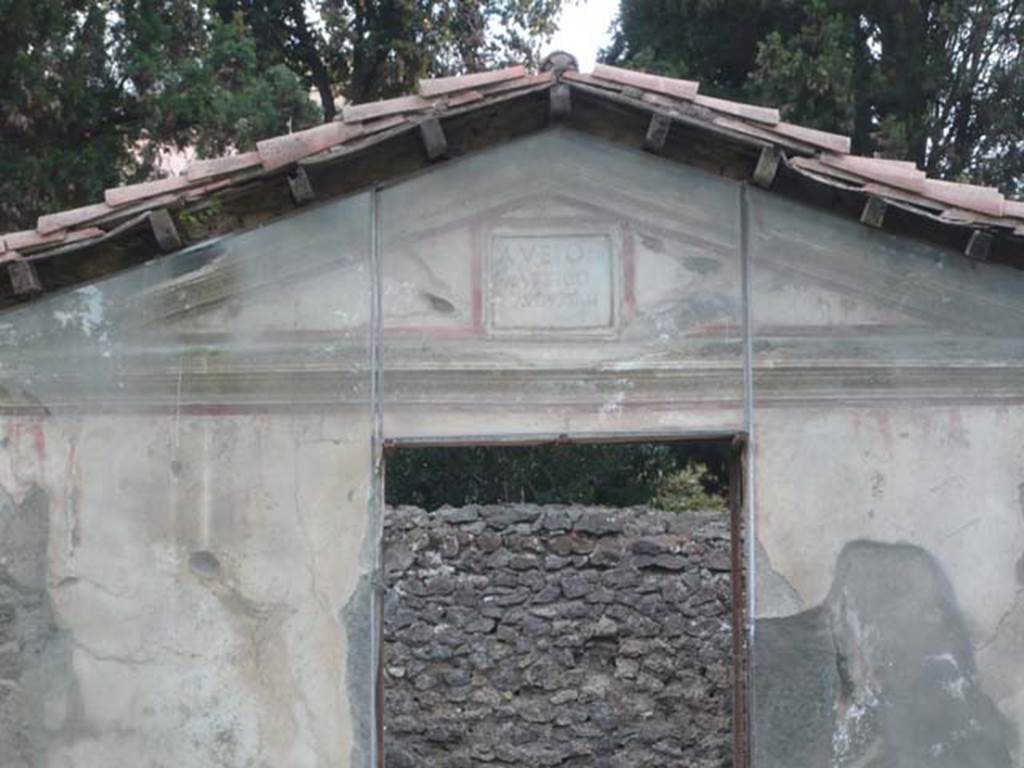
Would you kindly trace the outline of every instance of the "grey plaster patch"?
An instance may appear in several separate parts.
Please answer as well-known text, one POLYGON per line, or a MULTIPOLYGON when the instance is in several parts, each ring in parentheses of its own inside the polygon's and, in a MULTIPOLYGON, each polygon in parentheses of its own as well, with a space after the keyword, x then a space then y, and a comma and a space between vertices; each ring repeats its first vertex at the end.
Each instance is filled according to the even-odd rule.
POLYGON ((848 544, 838 558, 832 587, 822 607, 790 617, 758 621, 756 631, 755 670, 755 752, 760 768, 844 768, 851 766, 927 768, 1010 768, 1018 737, 981 687, 965 623, 952 587, 931 554, 916 546, 859 541, 848 544))
POLYGON ((758 619, 766 619, 792 615, 801 612, 805 607, 804 601, 796 590, 783 575, 774 570, 768 553, 758 540, 755 544, 755 564, 754 571, 756 606, 756 611, 758 619))
POLYGON ((346 677, 348 698, 352 722, 352 745, 349 764, 352 768, 370 768, 371 747, 376 739, 376 715, 372 694, 376 687, 376 673, 372 661, 375 657, 373 646, 372 615, 374 580, 371 574, 363 573, 352 595, 341 611, 340 617, 346 633, 347 647, 346 677))
POLYGON ((795 768, 827 765, 832 748, 831 744, 835 721, 834 703, 839 695, 840 683, 833 640, 829 629, 827 612, 822 606, 784 618, 759 619, 756 624, 755 643, 752 658, 754 681, 753 721, 754 764, 768 768, 795 768))
POLYGON ((57 742, 68 726, 71 694, 71 651, 69 638, 56 627, 50 598, 46 588, 46 550, 49 531, 49 497, 41 490, 33 487, 18 504, 9 494, 0 489, 0 764, 7 768, 26 768, 44 763, 47 746, 57 742))

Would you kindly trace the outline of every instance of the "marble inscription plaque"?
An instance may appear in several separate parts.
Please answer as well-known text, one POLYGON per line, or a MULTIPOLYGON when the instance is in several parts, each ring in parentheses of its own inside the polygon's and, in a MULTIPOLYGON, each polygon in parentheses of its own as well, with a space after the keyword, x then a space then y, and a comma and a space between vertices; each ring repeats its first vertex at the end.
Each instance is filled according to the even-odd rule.
POLYGON ((615 285, 611 239, 603 235, 502 235, 494 235, 489 263, 488 291, 491 328, 498 331, 557 330, 590 330, 611 329, 615 320, 614 307, 615 285))

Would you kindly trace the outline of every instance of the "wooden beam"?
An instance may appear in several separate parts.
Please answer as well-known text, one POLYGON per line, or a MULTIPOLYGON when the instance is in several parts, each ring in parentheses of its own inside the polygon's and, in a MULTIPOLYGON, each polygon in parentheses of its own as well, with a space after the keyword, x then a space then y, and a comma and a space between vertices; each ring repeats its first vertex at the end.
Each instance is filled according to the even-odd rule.
POLYGON ((288 176, 288 182, 292 198, 295 204, 300 206, 313 201, 316 197, 311 183, 305 168, 299 166, 292 171, 288 176))
POLYGON ((651 116, 644 142, 644 148, 649 151, 656 154, 662 154, 671 125, 671 119, 666 115, 656 113, 651 116))
POLYGON ((550 90, 550 116, 553 121, 562 120, 568 118, 571 113, 571 97, 569 84, 563 83, 556 83, 550 90))
POLYGON ((8 262, 7 267, 8 273, 14 294, 18 296, 31 296, 42 292, 42 285, 36 269, 32 263, 19 258, 8 262))
POLYGON ((428 117, 419 123, 420 134, 427 157, 431 160, 436 160, 446 156, 448 149, 447 141, 442 125, 437 117, 428 117))
POLYGON ((754 170, 752 180, 755 185, 767 189, 771 187, 777 174, 782 157, 780 150, 774 147, 763 147, 759 155, 757 163, 754 170))
POLYGON ((183 244, 174 222, 167 209, 158 209, 148 213, 148 220, 155 240, 160 250, 166 253, 179 250, 183 244))
POLYGON ((881 198, 874 196, 869 196, 862 211, 860 221, 864 224, 871 227, 879 229, 883 227, 885 215, 888 208, 888 203, 881 198))
POLYGON ((974 230, 965 249, 965 254, 970 258, 982 261, 988 260, 993 240, 993 235, 989 232, 981 230, 974 230))

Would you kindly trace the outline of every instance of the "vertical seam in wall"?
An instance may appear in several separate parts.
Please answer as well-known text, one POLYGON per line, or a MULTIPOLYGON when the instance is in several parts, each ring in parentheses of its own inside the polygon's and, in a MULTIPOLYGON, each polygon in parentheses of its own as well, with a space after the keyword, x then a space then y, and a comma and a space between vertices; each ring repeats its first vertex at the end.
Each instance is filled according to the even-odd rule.
POLYGON ((367 510, 367 532, 371 573, 370 606, 370 641, 369 686, 371 701, 371 719, 374 729, 368 748, 368 766, 375 767, 382 763, 379 746, 382 742, 382 703, 378 681, 381 658, 381 626, 380 593, 382 588, 381 569, 381 549, 382 527, 381 515, 383 471, 382 462, 382 412, 380 400, 381 381, 382 293, 383 270, 380 255, 379 185, 371 191, 371 221, 370 244, 371 277, 370 348, 371 462, 372 477, 367 510))
POLYGON ((742 285, 743 325, 743 362, 744 418, 747 435, 744 487, 743 499, 747 509, 746 530, 746 577, 747 603, 746 610, 747 632, 746 717, 747 755, 752 756, 755 735, 753 729, 755 686, 753 673, 755 633, 756 538, 755 485, 755 450, 756 442, 753 400, 754 393, 753 376, 752 267, 750 262, 748 185, 745 181, 739 187, 739 232, 742 285))

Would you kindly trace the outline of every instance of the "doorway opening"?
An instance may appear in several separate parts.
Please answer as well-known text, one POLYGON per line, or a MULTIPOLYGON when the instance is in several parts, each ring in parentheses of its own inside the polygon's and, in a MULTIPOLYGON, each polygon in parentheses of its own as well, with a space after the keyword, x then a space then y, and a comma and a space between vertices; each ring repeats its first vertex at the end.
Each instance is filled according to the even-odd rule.
POLYGON ((390 446, 386 451, 381 669, 384 763, 387 768, 428 765, 605 766, 744 766, 744 584, 739 477, 740 450, 733 440, 694 441, 390 446))

